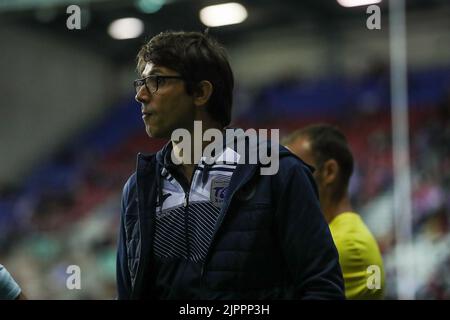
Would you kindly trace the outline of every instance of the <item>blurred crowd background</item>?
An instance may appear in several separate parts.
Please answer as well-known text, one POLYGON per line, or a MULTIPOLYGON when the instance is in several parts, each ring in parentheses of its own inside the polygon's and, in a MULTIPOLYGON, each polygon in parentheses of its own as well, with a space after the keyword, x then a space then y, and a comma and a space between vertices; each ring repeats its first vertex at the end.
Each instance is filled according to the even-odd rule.
MULTIPOLYGON (((209 23, 198 15, 202 8, 226 1, 151 0, 19 1, 4 0, 0 4, 0 262, 6 266, 31 299, 115 299, 115 260, 122 187, 133 170, 138 152, 155 152, 165 141, 147 138, 141 118, 139 105, 134 101, 132 81, 136 78, 135 57, 140 46, 152 36, 167 29, 203 31, 209 23), (68 30, 66 7, 76 3, 81 9, 81 30, 68 30), (72 264, 81 268, 81 290, 67 290, 67 268, 72 264), (133 23, 112 27, 123 18, 134 18, 133 23)), ((386 0, 377 4, 381 9, 381 30, 368 30, 366 6, 344 7, 335 0, 239 1, 245 10, 240 23, 211 27, 210 33, 226 46, 236 79, 233 125, 245 128, 279 128, 281 136, 305 125, 320 122, 336 124, 347 136, 356 161, 356 168, 349 187, 353 204, 377 239, 384 259, 386 274, 386 299, 397 299, 395 252, 402 249, 397 246, 394 231, 388 8, 386 0)), ((406 0, 410 159, 411 164, 414 270, 417 299, 450 299, 450 56, 450 3, 445 0, 406 0)))

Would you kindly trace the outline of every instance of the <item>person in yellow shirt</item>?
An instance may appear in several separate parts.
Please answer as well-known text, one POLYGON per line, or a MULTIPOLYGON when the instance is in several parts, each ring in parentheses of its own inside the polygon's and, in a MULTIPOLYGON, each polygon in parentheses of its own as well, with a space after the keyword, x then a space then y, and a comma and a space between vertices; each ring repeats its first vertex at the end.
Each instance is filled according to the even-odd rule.
POLYGON ((321 208, 329 225, 331 233, 339 254, 339 260, 343 274, 345 285, 346 299, 382 299, 384 294, 384 271, 382 257, 377 243, 372 234, 359 215, 353 211, 348 192, 348 184, 353 171, 353 157, 346 138, 340 130, 333 126, 325 124, 309 125, 290 134, 283 142, 286 147, 308 164, 316 168, 313 175, 318 187, 321 208))

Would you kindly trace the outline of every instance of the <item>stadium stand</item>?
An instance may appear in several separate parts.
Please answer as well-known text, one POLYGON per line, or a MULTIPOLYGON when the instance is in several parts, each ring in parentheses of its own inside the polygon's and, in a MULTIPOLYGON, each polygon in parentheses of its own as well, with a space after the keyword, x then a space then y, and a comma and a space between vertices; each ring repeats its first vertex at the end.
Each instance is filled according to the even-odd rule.
MULTIPOLYGON (((126 97, 122 102, 111 108, 107 116, 93 127, 82 132, 51 158, 35 167, 19 186, 2 188, 0 196, 0 254, 3 263, 13 269, 30 298, 49 299, 112 299, 115 295, 115 251, 119 212, 120 195, 123 185, 134 167, 137 152, 155 152, 165 141, 149 140, 143 129, 138 106, 132 97, 126 97), (73 264, 80 265, 82 272, 83 290, 67 291, 65 285, 66 267, 73 264)), ((357 79, 333 77, 314 81, 295 81, 275 83, 261 90, 247 110, 235 123, 241 127, 279 128, 282 135, 300 126, 319 121, 333 123, 339 126, 347 136, 356 159, 356 166, 350 189, 352 199, 377 238, 386 264, 387 299, 395 296, 395 270, 393 254, 396 248, 392 222, 392 166, 389 82, 384 72, 357 79)), ((449 226, 450 210, 450 69, 415 71, 410 76, 410 131, 413 192, 414 244, 420 280, 417 298, 450 299, 450 279, 448 270, 450 255, 447 251, 450 240, 449 226)))

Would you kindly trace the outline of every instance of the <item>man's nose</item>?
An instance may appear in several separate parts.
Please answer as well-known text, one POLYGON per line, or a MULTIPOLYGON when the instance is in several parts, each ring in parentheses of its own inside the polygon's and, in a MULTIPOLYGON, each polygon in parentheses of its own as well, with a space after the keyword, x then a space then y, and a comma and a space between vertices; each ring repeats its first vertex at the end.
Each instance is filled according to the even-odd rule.
POLYGON ((149 101, 150 97, 150 95, 148 91, 145 86, 142 86, 138 91, 135 96, 135 100, 139 103, 144 103, 149 101))

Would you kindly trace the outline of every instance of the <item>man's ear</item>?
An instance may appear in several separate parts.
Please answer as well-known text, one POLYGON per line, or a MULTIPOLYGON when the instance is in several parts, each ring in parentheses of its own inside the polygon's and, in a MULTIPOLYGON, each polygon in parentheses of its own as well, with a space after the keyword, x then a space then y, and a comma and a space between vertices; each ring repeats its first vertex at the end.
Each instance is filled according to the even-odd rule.
POLYGON ((324 163, 322 171, 322 178, 324 183, 327 184, 331 184, 335 182, 337 180, 339 172, 339 166, 336 160, 334 159, 329 159, 324 163))
POLYGON ((206 105, 210 98, 213 92, 213 86, 210 81, 205 80, 201 80, 197 85, 194 90, 193 97, 194 95, 194 104, 197 106, 201 106, 206 105))

